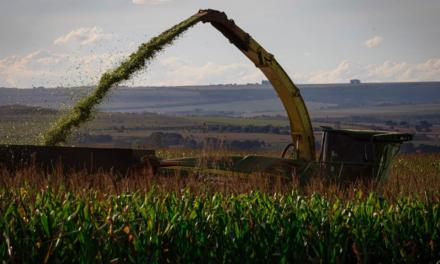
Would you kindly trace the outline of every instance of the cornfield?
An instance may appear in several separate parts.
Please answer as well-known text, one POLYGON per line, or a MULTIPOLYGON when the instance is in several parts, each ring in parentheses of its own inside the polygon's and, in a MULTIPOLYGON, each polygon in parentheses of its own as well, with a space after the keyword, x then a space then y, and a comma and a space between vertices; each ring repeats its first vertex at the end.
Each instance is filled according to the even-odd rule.
POLYGON ((427 198, 401 198, 391 203, 373 193, 368 194, 358 191, 354 200, 329 199, 319 195, 303 196, 295 191, 288 194, 269 194, 261 192, 251 192, 244 194, 206 193, 194 194, 190 191, 168 192, 153 189, 147 192, 135 192, 116 194, 106 194, 96 191, 77 192, 54 190, 49 187, 38 190, 23 187, 0 192, 0 230, 2 238, 0 242, 0 258, 6 262, 34 263, 43 262, 119 263, 134 262, 148 263, 167 262, 187 262, 191 263, 210 262, 279 262, 283 263, 302 262, 345 263, 409 262, 434 263, 440 259, 440 204, 427 198))
POLYGON ((270 262, 373 263, 404 262, 435 263, 440 260, 440 160, 438 155, 409 155, 396 157, 391 168, 390 177, 380 188, 358 185, 347 186, 329 185, 318 178, 312 179, 306 187, 260 175, 230 175, 220 180, 207 178, 200 175, 164 177, 137 174, 122 178, 114 174, 78 172, 66 175, 62 170, 43 174, 31 167, 11 172, 0 168, 0 258, 3 263, 75 262, 122 263, 130 262, 153 263, 206 262, 223 263, 246 262, 270 262))

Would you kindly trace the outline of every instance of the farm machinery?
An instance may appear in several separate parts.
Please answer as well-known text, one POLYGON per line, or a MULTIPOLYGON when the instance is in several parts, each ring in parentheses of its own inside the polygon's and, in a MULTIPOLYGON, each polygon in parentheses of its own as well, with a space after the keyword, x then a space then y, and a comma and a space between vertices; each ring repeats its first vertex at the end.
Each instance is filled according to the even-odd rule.
MULTIPOLYGON (((385 179, 391 161, 398 151, 401 144, 412 139, 412 134, 391 132, 338 129, 327 127, 322 128, 323 136, 318 158, 316 154, 314 133, 308 112, 300 91, 280 65, 272 54, 268 52, 247 33, 239 27, 222 12, 209 9, 200 11, 193 16, 196 22, 209 23, 220 32, 253 63, 268 79, 277 93, 286 111, 290 124, 292 142, 288 144, 280 157, 256 156, 258 155, 203 158, 203 164, 207 169, 217 173, 233 171, 239 173, 252 173, 257 172, 282 174, 289 177, 294 176, 303 179, 312 173, 318 173, 324 177, 334 178, 339 181, 351 181, 359 179, 385 179)), ((168 160, 161 160, 155 156, 154 150, 89 148, 46 146, 2 145, 0 149, 0 165, 13 170, 23 165, 33 164, 44 169, 54 168, 61 165, 64 169, 85 169, 89 171, 100 170, 111 170, 123 174, 133 170, 146 169, 155 173, 162 169, 170 169, 191 170, 199 166, 202 162, 201 158, 192 157, 168 160)))

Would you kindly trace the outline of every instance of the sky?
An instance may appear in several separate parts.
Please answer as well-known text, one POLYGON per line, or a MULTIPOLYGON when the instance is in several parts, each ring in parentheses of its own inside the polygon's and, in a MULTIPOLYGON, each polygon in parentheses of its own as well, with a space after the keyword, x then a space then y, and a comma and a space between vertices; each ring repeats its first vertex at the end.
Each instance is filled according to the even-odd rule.
MULTIPOLYGON (((63 87, 93 85, 97 83, 102 73, 115 67, 141 44, 201 9, 210 8, 223 11, 267 50, 273 54, 295 83, 345 83, 354 78, 369 82, 440 81, 440 0, 217 0, 5 0, 0 2, 0 87, 63 87)), ((253 64, 249 61, 217 31, 208 24, 199 24, 186 33, 133 78, 122 84, 130 86, 194 85, 261 82, 265 78, 253 64)))

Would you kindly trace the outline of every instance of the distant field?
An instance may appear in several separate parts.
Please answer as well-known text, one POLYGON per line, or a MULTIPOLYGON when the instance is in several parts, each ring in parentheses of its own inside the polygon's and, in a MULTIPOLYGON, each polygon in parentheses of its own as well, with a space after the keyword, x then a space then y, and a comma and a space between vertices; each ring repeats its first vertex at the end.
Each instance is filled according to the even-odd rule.
POLYGON ((433 118, 437 119, 440 118, 440 104, 410 104, 406 105, 394 105, 376 106, 372 106, 344 108, 341 107, 337 108, 329 108, 322 110, 311 111, 312 118, 323 118, 325 117, 336 118, 357 116, 360 117, 364 116, 369 117, 376 117, 384 119, 393 119, 402 120, 415 119, 418 117, 424 116, 427 118, 433 118))
MULTIPOLYGON (((285 114, 281 103, 274 89, 268 84, 232 85, 218 85, 171 87, 119 87, 113 90, 111 94, 100 107, 101 111, 120 112, 154 112, 171 115, 203 115, 207 116, 220 115, 246 116, 260 114, 266 114, 270 115, 285 114)), ((366 109, 389 105, 411 109, 413 105, 440 105, 440 82, 417 82, 415 83, 365 83, 357 85, 343 84, 314 84, 298 85, 310 112, 326 112, 328 108, 353 109, 366 109)), ((0 88, 0 105, 19 104, 59 109, 65 109, 74 104, 80 97, 85 95, 93 87, 81 87, 79 88, 66 88, 46 89, 42 88, 30 89, 22 89, 0 88)))
POLYGON ((186 120, 194 121, 199 123, 214 124, 220 124, 243 125, 249 125, 262 126, 267 125, 280 126, 284 126, 289 125, 289 121, 288 121, 287 117, 280 117, 276 118, 270 117, 247 118, 233 117, 222 117, 212 116, 208 117, 204 116, 194 116, 190 117, 185 117, 186 120))
MULTIPOLYGON (((203 141, 209 138, 231 141, 248 141, 250 149, 262 147, 267 150, 281 151, 286 144, 291 143, 288 117, 278 116, 234 117, 230 116, 174 116, 151 113, 116 113, 101 112, 96 114, 96 118, 92 120, 76 131, 69 144, 126 147, 139 147, 156 148, 163 145, 176 144, 174 138, 169 144, 166 138, 158 145, 149 138, 155 133, 163 131, 165 137, 179 136, 177 144, 182 144, 186 147, 203 147, 203 141), (263 146, 255 141, 264 142, 263 146)), ((407 132, 416 134, 415 140, 411 142, 417 146, 422 144, 431 145, 440 145, 440 125, 428 118, 435 116, 436 105, 413 105, 409 106, 379 106, 375 108, 355 109, 328 109, 312 119, 315 130, 315 135, 318 145, 321 138, 318 126, 329 126, 347 128, 385 130, 407 132), (432 127, 428 129, 417 131, 418 121, 429 120, 432 127)), ((0 106, 0 143, 19 144, 36 144, 40 143, 41 136, 47 129, 63 112, 42 108, 38 108, 16 105, 14 106, 0 106)))

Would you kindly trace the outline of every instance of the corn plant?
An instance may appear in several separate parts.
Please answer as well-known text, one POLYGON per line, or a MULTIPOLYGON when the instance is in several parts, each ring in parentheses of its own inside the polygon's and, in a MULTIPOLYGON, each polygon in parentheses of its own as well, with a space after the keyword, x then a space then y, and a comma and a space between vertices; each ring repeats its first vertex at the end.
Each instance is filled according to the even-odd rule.
POLYGON ((440 259, 440 207, 438 203, 415 198, 402 198, 394 202, 389 202, 373 193, 366 197, 361 192, 355 200, 330 199, 317 195, 306 197, 294 192, 287 194, 269 194, 258 192, 242 194, 209 193, 196 195, 188 191, 177 193, 153 190, 146 193, 105 194, 89 191, 79 193, 56 191, 49 189, 35 190, 23 188, 0 191, 0 257, 5 263, 12 262, 28 263, 43 262, 119 263, 198 262, 230 263, 243 262, 279 262, 283 263, 302 262, 342 263, 409 262, 434 263, 440 259))

